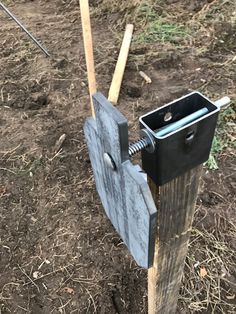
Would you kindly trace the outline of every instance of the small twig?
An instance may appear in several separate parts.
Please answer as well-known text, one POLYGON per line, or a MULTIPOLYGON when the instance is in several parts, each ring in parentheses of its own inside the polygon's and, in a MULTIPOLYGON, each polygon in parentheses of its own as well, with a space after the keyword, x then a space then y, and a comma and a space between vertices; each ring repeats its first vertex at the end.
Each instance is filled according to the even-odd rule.
POLYGON ((9 169, 5 168, 2 168, 1 166, 0 170, 3 170, 11 173, 16 175, 16 172, 13 171, 9 169))
POLYGON ((151 84, 152 82, 151 78, 145 73, 143 71, 139 71, 140 76, 145 80, 147 84, 151 84))
POLYGON ((62 154, 62 149, 61 149, 56 153, 55 153, 53 157, 48 160, 51 162, 56 158, 62 154))
POLYGON ((57 141, 54 147, 54 152, 55 154, 58 153, 58 152, 61 148, 66 138, 66 134, 62 134, 58 140, 57 141))
POLYGON ((64 266, 63 268, 60 268, 54 271, 47 273, 46 274, 34 279, 33 281, 30 277, 29 280, 30 278, 30 282, 27 282, 22 285, 24 286, 29 285, 31 283, 39 280, 46 277, 54 274, 58 272, 62 271, 71 265, 66 265, 68 266, 64 266))
POLYGON ((64 311, 64 313, 66 313, 65 310, 65 308, 72 300, 71 299, 69 300, 63 305, 63 303, 60 298, 60 301, 62 305, 62 306, 59 307, 59 311, 62 310, 64 311))
POLYGON ((21 144, 18 145, 14 148, 12 150, 6 151, 0 151, 0 154, 3 154, 4 156, 8 154, 11 154, 19 148, 21 144))
POLYGON ((97 308, 93 297, 87 288, 84 287, 84 288, 88 294, 92 302, 94 307, 95 313, 97 312, 97 308))
MULTIPOLYGON (((27 312, 29 311, 25 308, 19 305, 17 305, 17 307, 25 311, 26 312, 27 312)), ((0 313, 1 314, 1 311, 0 313)))
POLYGON ((39 293, 40 291, 40 290, 38 286, 28 275, 19 265, 18 266, 21 271, 30 281, 30 283, 32 283, 37 289, 39 293))

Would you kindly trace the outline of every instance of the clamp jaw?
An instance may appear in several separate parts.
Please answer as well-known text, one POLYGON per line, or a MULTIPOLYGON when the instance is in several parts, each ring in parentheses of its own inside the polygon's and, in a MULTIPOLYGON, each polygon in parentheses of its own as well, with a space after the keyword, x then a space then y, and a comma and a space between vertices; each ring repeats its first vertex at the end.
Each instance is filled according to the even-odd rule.
POLYGON ((126 118, 100 93, 96 93, 93 97, 96 119, 88 118, 85 123, 84 130, 98 193, 107 215, 139 266, 146 268, 152 267, 153 262, 155 238, 157 223, 157 211, 145 175, 140 167, 132 164, 129 158, 135 153, 142 150, 142 160, 143 168, 147 175, 159 186, 164 184, 206 161, 209 156, 220 107, 229 103, 229 98, 225 97, 215 104, 198 92, 194 92, 147 114, 140 118, 141 139, 134 144, 128 145, 128 124, 126 118))

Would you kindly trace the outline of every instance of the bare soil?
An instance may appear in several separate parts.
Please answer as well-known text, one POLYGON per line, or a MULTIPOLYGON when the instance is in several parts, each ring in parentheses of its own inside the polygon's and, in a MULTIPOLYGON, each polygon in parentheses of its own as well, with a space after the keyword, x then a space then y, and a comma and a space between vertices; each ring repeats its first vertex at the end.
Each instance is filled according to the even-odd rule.
MULTIPOLYGON (((35 314, 64 313, 123 313, 147 313, 147 272, 137 266, 105 215, 96 191, 83 133, 83 124, 90 111, 79 7, 77 1, 6 1, 11 9, 45 45, 52 54, 52 58, 46 58, 14 23, 0 11, 0 130, 1 134, 0 165, 0 313, 31 313, 35 314), (66 137, 60 148, 57 144, 59 139, 64 133, 66 137)), ((138 137, 138 116, 193 90, 198 89, 214 100, 226 94, 235 99, 236 72, 235 67, 236 37, 235 18, 236 14, 234 1, 224 1, 216 12, 212 9, 219 1, 162 1, 154 8, 161 14, 166 11, 174 21, 192 22, 198 31, 187 40, 176 39, 175 43, 132 44, 118 107, 129 120, 130 141, 138 137), (141 69, 152 78, 152 84, 146 84, 138 73, 141 69), (221 22, 214 24, 211 14, 222 15, 221 22)), ((236 246, 235 213, 235 152, 232 147, 226 147, 219 157, 219 171, 204 170, 188 257, 186 264, 178 308, 178 313, 236 313, 236 288, 235 253, 236 246)), ((126 2, 122 1, 117 9, 115 2, 107 1, 91 1, 91 7, 97 78, 100 91, 107 95, 119 49, 125 23, 133 17, 131 13, 139 4, 125 8, 126 2)), ((232 129, 232 118, 228 125, 232 129)))

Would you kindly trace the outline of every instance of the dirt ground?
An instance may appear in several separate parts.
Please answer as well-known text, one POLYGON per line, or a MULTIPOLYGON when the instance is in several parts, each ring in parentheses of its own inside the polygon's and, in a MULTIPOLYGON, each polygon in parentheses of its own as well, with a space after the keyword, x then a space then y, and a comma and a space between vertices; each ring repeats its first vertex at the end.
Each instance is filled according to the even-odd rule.
MULTIPOLYGON (((0 130, 1 134, 0 165, 0 313, 31 313, 35 314, 64 313, 134 314, 147 313, 147 272, 137 266, 105 215, 96 191, 83 134, 83 124, 90 111, 80 17, 78 1, 40 0, 22 1, 3 1, 47 47, 53 57, 47 59, 14 23, 0 10, 0 130), (60 148, 57 144, 59 139, 64 133, 67 137, 60 148)), ((218 170, 212 171, 205 165, 200 191, 178 307, 178 313, 236 313, 236 277, 235 160, 234 137, 236 66, 236 1, 205 0, 159 1, 123 1, 101 0, 90 1, 93 30, 96 70, 99 90, 107 95, 126 22, 134 22, 137 41, 133 40, 118 107, 129 120, 130 141, 138 137, 138 120, 139 116, 195 89, 202 92, 214 100, 226 94, 233 98, 231 109, 222 113, 217 133, 221 141, 221 149, 217 151, 218 170), (172 23, 182 23, 191 30, 186 36, 146 42, 140 35, 153 13, 172 23), (152 84, 146 84, 138 73, 141 69, 152 78, 152 84)))

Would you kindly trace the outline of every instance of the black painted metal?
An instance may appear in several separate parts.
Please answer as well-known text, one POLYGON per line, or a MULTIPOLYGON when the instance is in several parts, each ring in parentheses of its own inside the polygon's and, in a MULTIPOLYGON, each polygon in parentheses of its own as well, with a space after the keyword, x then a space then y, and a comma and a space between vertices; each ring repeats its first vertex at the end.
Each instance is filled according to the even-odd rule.
POLYGON ((152 135, 156 142, 156 148, 154 153, 150 153, 145 150, 142 151, 142 161, 143 169, 147 174, 156 184, 160 186, 183 174, 187 171, 206 161, 209 157, 217 121, 219 109, 216 105, 207 98, 198 92, 194 92, 168 104, 141 117, 140 120, 140 129, 146 128, 152 135), (193 122, 188 124, 174 132, 162 137, 156 136, 156 130, 162 128, 168 124, 179 120, 205 107, 208 109, 209 113, 193 122), (166 122, 164 118, 169 111, 172 115, 172 119, 166 122))

